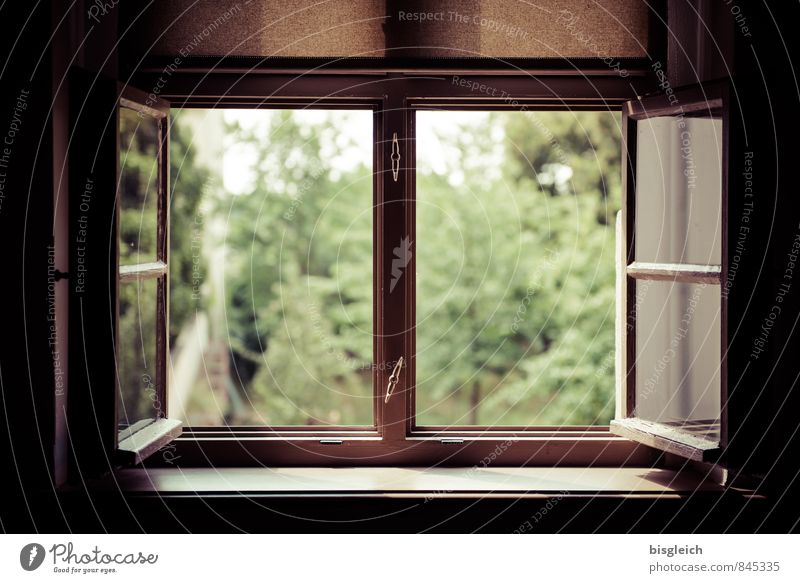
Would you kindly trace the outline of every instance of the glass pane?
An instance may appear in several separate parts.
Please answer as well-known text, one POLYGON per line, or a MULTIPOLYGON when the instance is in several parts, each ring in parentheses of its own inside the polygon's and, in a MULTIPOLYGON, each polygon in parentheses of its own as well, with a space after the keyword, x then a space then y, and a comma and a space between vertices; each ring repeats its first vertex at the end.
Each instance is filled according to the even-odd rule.
POLYGON ((608 424, 614 410, 615 231, 613 218, 620 204, 620 115, 604 112, 471 112, 421 111, 417 115, 417 239, 410 247, 417 260, 416 421, 417 426, 593 424, 608 424))
POLYGON ((373 339, 372 248, 373 240, 372 111, 341 110, 194 110, 175 112, 171 143, 172 200, 171 211, 171 351, 170 416, 190 425, 373 425, 373 339))
POLYGON ((643 262, 710 264, 719 265, 721 261, 722 165, 722 123, 721 119, 699 118, 658 117, 637 121, 636 216, 635 240, 636 260, 643 262))
POLYGON ((140 116, 138 112, 125 108, 120 108, 120 263, 124 265, 151 262, 157 260, 157 218, 159 177, 158 171, 159 128, 157 119, 146 116, 140 116))
MULTIPOLYGON (((157 278, 133 282, 121 283, 119 287, 119 321, 118 372, 120 385, 118 395, 118 422, 120 430, 130 428, 137 430, 160 416, 164 416, 162 404, 156 389, 157 291, 157 278)), ((121 439, 126 434, 121 433, 121 439)))
POLYGON ((644 281, 637 281, 636 384, 636 405, 635 416, 645 420, 669 424, 715 440, 719 439, 719 424, 721 401, 720 358, 720 289, 718 285, 644 281))

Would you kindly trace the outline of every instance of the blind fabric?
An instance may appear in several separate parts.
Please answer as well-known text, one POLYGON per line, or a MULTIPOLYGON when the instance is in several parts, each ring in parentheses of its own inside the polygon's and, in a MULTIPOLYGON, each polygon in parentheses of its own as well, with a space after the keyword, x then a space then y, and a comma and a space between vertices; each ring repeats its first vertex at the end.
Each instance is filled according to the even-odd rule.
POLYGON ((119 28, 123 46, 140 57, 155 56, 363 57, 606 58, 647 56, 649 14, 648 4, 637 0, 298 0, 280 2, 273 0, 241 0, 222 2, 211 0, 164 0, 151 3, 147 9, 126 2, 119 28))

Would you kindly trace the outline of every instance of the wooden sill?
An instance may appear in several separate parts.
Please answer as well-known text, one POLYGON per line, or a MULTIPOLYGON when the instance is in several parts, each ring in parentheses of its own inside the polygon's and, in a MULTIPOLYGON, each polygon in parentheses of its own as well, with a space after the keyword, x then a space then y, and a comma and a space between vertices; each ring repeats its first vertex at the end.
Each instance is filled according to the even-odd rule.
POLYGON ((270 468, 140 468, 119 470, 105 486, 110 489, 120 489, 129 494, 168 496, 203 495, 303 496, 418 497, 450 498, 588 496, 622 496, 677 497, 706 492, 722 492, 724 488, 699 472, 652 468, 518 468, 514 467, 478 468, 437 468, 363 467, 355 468, 278 467, 270 468))

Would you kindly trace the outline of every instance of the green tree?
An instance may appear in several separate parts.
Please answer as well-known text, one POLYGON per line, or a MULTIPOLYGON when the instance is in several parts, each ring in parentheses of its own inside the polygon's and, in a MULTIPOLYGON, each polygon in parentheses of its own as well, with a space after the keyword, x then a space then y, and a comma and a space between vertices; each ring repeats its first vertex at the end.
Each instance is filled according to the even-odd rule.
MULTIPOLYGON (((122 108, 120 116, 120 264, 127 265, 156 261, 159 129, 154 119, 139 116, 135 111, 122 108)), ((122 283, 119 288, 119 331, 118 370, 120 385, 119 423, 123 426, 166 413, 155 392, 156 318, 156 280, 122 283)), ((170 133, 170 175, 176 188, 170 193, 172 210, 171 217, 170 272, 171 285, 170 336, 172 342, 195 310, 203 308, 190 286, 194 253, 192 243, 194 219, 200 203, 203 183, 207 180, 208 172, 197 164, 187 137, 179 124, 173 124, 170 133)))
POLYGON ((234 352, 242 386, 246 387, 262 421, 277 424, 349 423, 372 424, 371 368, 372 356, 372 182, 370 170, 363 166, 346 173, 331 167, 328 152, 338 133, 331 122, 319 124, 312 133, 300 125, 291 112, 284 111, 270 117, 268 127, 229 128, 240 145, 250 144, 256 154, 254 187, 252 192, 228 198, 226 237, 229 335, 241 343, 234 352))
MULTIPOLYGON (((417 416, 420 424, 588 424, 608 422, 613 407, 614 279, 614 215, 619 205, 619 116, 582 112, 502 113, 479 116, 455 129, 438 124, 439 147, 446 152, 447 168, 429 168, 421 146, 417 187, 417 240, 409 243, 417 264, 417 416)), ((232 346, 237 383, 262 422, 271 424, 372 423, 372 177, 369 162, 344 170, 332 160, 348 147, 341 136, 346 117, 333 116, 311 127, 291 111, 266 115, 267 125, 229 126, 230 140, 254 154, 252 190, 242 194, 228 193, 212 212, 225 221, 226 336, 232 346)))
POLYGON ((614 234, 607 216, 614 214, 618 205, 618 164, 612 165, 614 146, 602 134, 613 126, 614 117, 582 113, 576 123, 571 113, 511 114, 496 114, 484 124, 464 124, 454 135, 440 137, 445 147, 464 153, 441 175, 429 172, 418 177, 418 320, 417 393, 418 414, 425 424, 519 424, 606 423, 613 411, 613 371, 607 364, 614 337, 614 234), (492 172, 492 144, 485 138, 498 123, 503 123, 505 154, 500 176, 492 172), (449 182, 458 171, 464 174, 463 184, 456 187, 449 182))
POLYGON ((199 280, 205 270, 200 257, 201 240, 205 237, 205 217, 208 213, 203 207, 211 208, 211 200, 204 200, 214 185, 214 178, 209 171, 197 162, 196 153, 187 130, 180 122, 182 112, 175 112, 172 117, 170 129, 170 174, 171 178, 170 211, 170 338, 173 343, 180 332, 197 312, 205 308, 204 297, 199 293, 199 280))

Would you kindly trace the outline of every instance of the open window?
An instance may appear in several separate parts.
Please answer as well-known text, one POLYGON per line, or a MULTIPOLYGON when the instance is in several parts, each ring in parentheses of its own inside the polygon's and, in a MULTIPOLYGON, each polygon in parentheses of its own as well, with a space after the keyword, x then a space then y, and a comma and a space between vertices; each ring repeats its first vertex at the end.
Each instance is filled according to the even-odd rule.
POLYGON ((653 447, 699 461, 716 461, 727 442, 727 298, 721 289, 727 270, 728 140, 728 88, 715 85, 687 87, 626 103, 623 108, 624 166, 621 235, 624 246, 621 262, 618 328, 620 368, 618 395, 620 417, 611 423, 612 432, 653 447))
POLYGON ((186 428, 174 445, 182 464, 471 465, 502 457, 501 465, 550 464, 647 465, 654 452, 608 432, 614 401, 614 214, 620 203, 620 106, 632 89, 623 79, 608 83, 602 100, 591 83, 566 83, 584 98, 566 101, 552 96, 553 89, 517 77, 416 79, 398 75, 359 85, 357 77, 323 75, 313 80, 269 74, 231 88, 228 79, 213 77, 196 89, 190 74, 165 95, 173 104, 169 416, 183 420, 186 428), (480 86, 520 99, 474 97, 480 86))
POLYGON ((70 427, 78 471, 89 473, 112 464, 138 464, 180 434, 181 422, 167 418, 167 390, 169 234, 168 163, 169 105, 138 90, 76 70, 71 98, 70 199, 71 247, 70 299, 71 327, 71 370, 74 390, 70 391, 70 427), (83 424, 88 411, 95 422, 83 424))
MULTIPOLYGON (((160 99, 88 77, 74 103, 74 139, 92 146, 71 154, 72 223, 83 238, 73 240, 73 369, 79 390, 70 392, 71 420, 90 409, 101 423, 70 427, 82 439, 77 458, 139 462, 180 433, 168 460, 155 456, 150 463, 312 465, 649 465, 654 451, 608 431, 614 403, 614 214, 620 203, 620 107, 634 92, 625 79, 604 79, 602 100, 594 82, 571 77, 556 88, 516 76, 416 78, 393 74, 365 85, 349 75, 247 77, 234 85, 224 77, 175 76, 176 85, 160 99), (580 96, 563 100, 552 92, 580 96)), ((136 84, 154 87, 159 80, 142 75, 136 84)))
POLYGON ((118 437, 117 453, 122 461, 137 464, 180 434, 181 421, 167 418, 167 374, 169 294, 169 105, 162 100, 149 98, 145 94, 129 86, 121 90, 118 111, 119 147, 117 203, 118 255, 117 369, 118 383, 117 403, 118 437))

